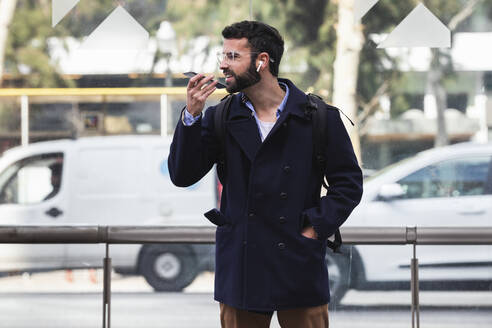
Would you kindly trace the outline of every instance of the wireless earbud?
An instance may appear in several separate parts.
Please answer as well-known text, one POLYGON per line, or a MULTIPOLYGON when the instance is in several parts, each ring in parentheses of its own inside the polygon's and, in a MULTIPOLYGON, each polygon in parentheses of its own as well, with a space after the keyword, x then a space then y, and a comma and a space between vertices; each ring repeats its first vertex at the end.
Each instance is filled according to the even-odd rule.
POLYGON ((257 72, 259 72, 259 71, 262 66, 264 62, 260 60, 259 64, 257 68, 257 72))

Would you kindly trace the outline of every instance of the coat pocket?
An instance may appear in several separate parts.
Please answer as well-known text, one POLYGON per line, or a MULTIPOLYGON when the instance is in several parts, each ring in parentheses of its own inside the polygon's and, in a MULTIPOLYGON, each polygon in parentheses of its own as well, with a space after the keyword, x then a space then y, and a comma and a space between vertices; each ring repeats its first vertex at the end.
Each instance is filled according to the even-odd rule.
POLYGON ((230 223, 222 213, 216 209, 212 209, 204 214, 205 217, 212 223, 218 226, 222 226, 226 224, 230 223))
POLYGON ((323 245, 323 241, 305 236, 301 234, 303 233, 299 233, 298 236, 301 239, 299 240, 303 240, 307 242, 310 242, 319 246, 321 246, 323 245))

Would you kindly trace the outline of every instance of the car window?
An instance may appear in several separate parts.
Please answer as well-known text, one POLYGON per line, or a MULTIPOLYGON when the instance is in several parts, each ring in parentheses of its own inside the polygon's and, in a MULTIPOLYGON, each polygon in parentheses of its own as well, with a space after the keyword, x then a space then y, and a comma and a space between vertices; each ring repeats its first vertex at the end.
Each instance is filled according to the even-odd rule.
POLYGON ((25 205, 38 203, 49 199, 57 195, 61 185, 63 161, 63 155, 59 153, 29 157, 16 162, 4 170, 0 175, 0 204, 20 204, 25 205))
POLYGON ((488 194, 491 193, 488 183, 491 158, 490 156, 479 156, 463 159, 457 159, 440 162, 426 167, 417 171, 398 181, 405 193, 403 199, 467 196, 488 194))
POLYGON ((375 178, 380 176, 390 171, 394 168, 402 165, 407 162, 409 162, 415 158, 416 157, 412 156, 399 161, 389 165, 374 173, 366 177, 365 183, 366 182, 368 182, 374 179, 375 178))

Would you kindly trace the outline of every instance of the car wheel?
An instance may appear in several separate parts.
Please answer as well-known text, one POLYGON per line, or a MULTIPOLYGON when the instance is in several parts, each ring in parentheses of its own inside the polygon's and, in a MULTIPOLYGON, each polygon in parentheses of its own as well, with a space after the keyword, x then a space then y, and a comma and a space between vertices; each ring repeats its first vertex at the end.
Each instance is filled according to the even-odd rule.
POLYGON ((196 256, 191 247, 187 245, 179 245, 158 244, 154 245, 147 245, 142 248, 139 261, 139 270, 149 284, 157 291, 181 291, 190 284, 194 280, 198 273, 198 268, 196 256))
POLYGON ((330 308, 337 306, 341 301, 348 289, 349 283, 349 265, 347 257, 342 254, 334 253, 328 249, 325 258, 326 263, 328 271, 330 291, 330 308))

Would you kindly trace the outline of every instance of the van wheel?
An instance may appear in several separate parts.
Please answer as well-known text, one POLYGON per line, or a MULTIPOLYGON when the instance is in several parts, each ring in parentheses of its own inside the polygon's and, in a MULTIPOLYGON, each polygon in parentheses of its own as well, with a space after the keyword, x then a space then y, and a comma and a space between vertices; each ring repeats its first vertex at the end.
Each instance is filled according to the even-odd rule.
POLYGON ((139 266, 139 270, 149 284, 157 291, 181 291, 190 284, 194 280, 198 273, 198 268, 196 256, 191 247, 186 245, 154 244, 152 245, 144 245, 140 253, 139 266))
POLYGON ((348 258, 342 254, 334 253, 328 248, 325 259, 328 271, 330 292, 330 300, 329 307, 332 309, 339 304, 346 293, 348 289, 349 285, 349 265, 348 258))

